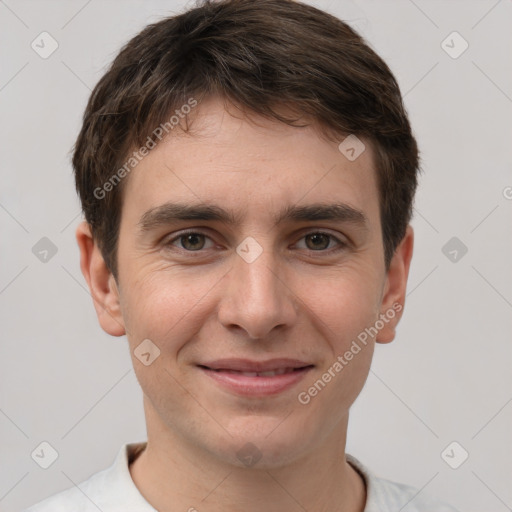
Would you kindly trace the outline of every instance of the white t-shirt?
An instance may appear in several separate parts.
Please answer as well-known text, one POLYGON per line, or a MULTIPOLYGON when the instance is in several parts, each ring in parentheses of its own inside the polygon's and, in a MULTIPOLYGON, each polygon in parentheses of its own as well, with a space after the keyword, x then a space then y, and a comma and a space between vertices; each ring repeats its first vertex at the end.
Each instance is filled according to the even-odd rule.
MULTIPOLYGON (((54 495, 28 508, 23 512, 99 512, 157 512, 142 496, 132 480, 129 470, 129 465, 138 453, 144 449, 146 443, 123 444, 112 466, 93 475, 87 480, 78 485, 54 495)), ((457 512, 453 507, 435 500, 416 488, 406 485, 389 481, 375 476, 353 456, 346 454, 347 460, 362 476, 366 482, 367 498, 364 512, 457 512)), ((198 506, 198 511, 205 507, 198 506)))

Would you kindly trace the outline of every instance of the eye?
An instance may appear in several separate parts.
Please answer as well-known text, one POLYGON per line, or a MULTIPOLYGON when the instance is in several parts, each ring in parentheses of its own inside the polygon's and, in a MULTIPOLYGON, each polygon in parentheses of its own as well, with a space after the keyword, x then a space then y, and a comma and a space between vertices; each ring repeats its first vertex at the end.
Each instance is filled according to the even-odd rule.
POLYGON ((334 251, 344 248, 347 245, 332 234, 321 232, 314 232, 306 235, 300 240, 306 240, 306 249, 313 251, 323 251, 333 247, 329 247, 332 241, 336 241, 336 245, 334 251))
MULTIPOLYGON (((188 252, 198 252, 205 249, 210 249, 215 245, 211 239, 206 234, 195 231, 185 231, 175 236, 166 243, 167 246, 172 246, 188 252)), ((300 239, 305 241, 305 247, 298 247, 300 248, 315 252, 335 252, 346 247, 346 243, 340 240, 332 234, 324 232, 312 232, 307 234, 300 239)))
POLYGON ((168 245, 176 246, 176 242, 181 245, 177 247, 193 253, 202 249, 209 248, 213 246, 213 244, 208 247, 205 247, 206 240, 211 240, 204 234, 199 232, 191 231, 183 232, 169 241, 168 245))

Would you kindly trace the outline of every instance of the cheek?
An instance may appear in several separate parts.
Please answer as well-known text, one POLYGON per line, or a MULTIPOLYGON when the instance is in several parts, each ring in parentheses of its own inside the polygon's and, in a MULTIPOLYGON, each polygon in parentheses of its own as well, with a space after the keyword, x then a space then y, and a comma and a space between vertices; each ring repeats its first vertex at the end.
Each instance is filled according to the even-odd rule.
POLYGON ((355 337, 378 317, 380 306, 380 286, 381 278, 373 271, 363 272, 345 267, 334 271, 305 277, 297 281, 297 294, 305 305, 307 310, 311 311, 313 319, 316 319, 319 326, 323 326, 326 338, 331 340, 331 344, 342 350, 346 343, 355 337))
POLYGON ((314 327, 313 335, 323 338, 324 347, 322 367, 312 380, 307 382, 305 391, 309 394, 308 389, 312 391, 311 399, 317 393, 323 397, 316 399, 312 408, 334 407, 341 413, 353 403, 364 385, 370 368, 373 353, 374 341, 367 329, 374 324, 379 314, 379 277, 373 272, 356 272, 345 269, 321 278, 303 280, 300 293, 314 327))
POLYGON ((365 329, 374 324, 378 314, 377 287, 352 274, 333 276, 330 280, 312 281, 308 291, 307 309, 311 310, 311 319, 315 323, 313 336, 321 336, 324 348, 321 366, 315 374, 302 385, 297 398, 303 409, 304 428, 313 431, 316 427, 317 418, 325 418, 324 428, 326 433, 337 425, 359 395, 366 381, 372 361, 374 342, 365 329))
POLYGON ((123 295, 122 305, 123 313, 131 344, 136 344, 137 340, 150 339, 167 352, 175 352, 189 339, 200 329, 201 325, 198 319, 206 314, 205 308, 208 303, 208 295, 215 288, 223 274, 201 272, 196 269, 187 269, 174 272, 170 269, 159 269, 147 269, 142 273, 133 273, 126 286, 127 293, 123 295))

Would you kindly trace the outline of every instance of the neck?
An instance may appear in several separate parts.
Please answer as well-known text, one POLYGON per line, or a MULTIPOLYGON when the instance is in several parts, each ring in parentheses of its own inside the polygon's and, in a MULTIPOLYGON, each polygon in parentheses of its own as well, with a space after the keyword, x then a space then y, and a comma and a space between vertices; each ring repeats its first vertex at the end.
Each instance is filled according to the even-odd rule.
POLYGON ((333 433, 316 449, 282 465, 277 464, 267 468, 235 466, 207 452, 162 424, 157 414, 145 400, 146 417, 148 426, 148 440, 146 448, 130 466, 130 473, 136 486, 147 501, 159 512, 169 512, 177 510, 219 512, 243 510, 247 512, 281 512, 285 510, 306 510, 310 512, 321 512, 342 510, 346 512, 363 512, 366 499, 366 491, 363 479, 345 460, 346 429, 349 417, 344 420, 342 432, 333 433))

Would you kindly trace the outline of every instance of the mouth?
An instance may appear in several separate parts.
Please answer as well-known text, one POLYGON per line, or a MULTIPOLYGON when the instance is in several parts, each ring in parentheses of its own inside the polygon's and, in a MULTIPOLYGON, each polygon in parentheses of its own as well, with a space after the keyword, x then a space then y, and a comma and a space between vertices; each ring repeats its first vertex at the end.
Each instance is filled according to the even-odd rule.
POLYGON ((281 368, 273 370, 263 371, 245 371, 229 369, 215 369, 207 367, 208 366, 198 365, 199 367, 219 373, 220 372, 229 374, 242 375, 248 377, 272 377, 289 373, 298 372, 310 367, 311 366, 307 366, 299 368, 281 368))
POLYGON ((261 362, 237 359, 225 359, 196 365, 203 373, 214 380, 221 388, 237 395, 252 396, 262 396, 278 394, 296 385, 314 365, 303 361, 288 359, 277 359, 261 362))

